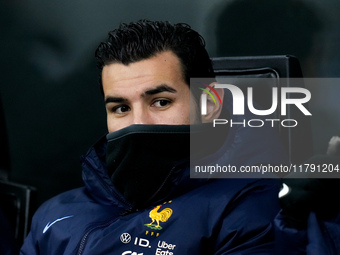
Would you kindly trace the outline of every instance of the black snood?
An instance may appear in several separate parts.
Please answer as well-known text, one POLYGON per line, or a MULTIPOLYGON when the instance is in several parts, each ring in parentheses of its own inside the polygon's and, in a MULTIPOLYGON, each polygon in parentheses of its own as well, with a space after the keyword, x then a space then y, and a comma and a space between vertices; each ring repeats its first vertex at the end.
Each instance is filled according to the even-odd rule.
POLYGON ((190 125, 133 125, 107 135, 107 156, 106 158, 109 176, 115 186, 128 202, 135 208, 145 205, 157 195, 164 187, 167 180, 175 167, 186 162, 189 166, 190 150, 190 125))

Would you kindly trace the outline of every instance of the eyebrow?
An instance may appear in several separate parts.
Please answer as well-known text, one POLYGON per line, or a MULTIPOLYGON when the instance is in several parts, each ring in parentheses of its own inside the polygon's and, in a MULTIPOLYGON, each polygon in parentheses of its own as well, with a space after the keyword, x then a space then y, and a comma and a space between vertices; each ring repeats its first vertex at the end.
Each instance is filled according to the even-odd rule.
POLYGON ((129 101, 125 98, 121 97, 114 97, 108 96, 110 97, 105 98, 105 104, 112 103, 123 103, 129 101))
MULTIPOLYGON (((176 92, 178 91, 168 85, 162 84, 153 89, 150 89, 144 92, 141 96, 143 97, 157 94, 163 92, 177 93, 176 92)), ((117 97, 107 96, 109 97, 105 98, 105 104, 112 103, 125 103, 129 100, 123 97, 117 97)))
POLYGON ((167 85, 163 84, 156 87, 156 88, 145 91, 142 96, 150 95, 154 95, 159 93, 164 92, 176 93, 177 91, 173 88, 167 85))

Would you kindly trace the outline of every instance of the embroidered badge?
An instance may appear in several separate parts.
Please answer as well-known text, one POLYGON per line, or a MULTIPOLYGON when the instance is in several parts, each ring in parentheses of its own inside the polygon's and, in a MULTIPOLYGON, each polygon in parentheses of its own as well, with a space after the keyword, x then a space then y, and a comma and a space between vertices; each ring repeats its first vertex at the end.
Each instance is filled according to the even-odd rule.
POLYGON ((171 216, 173 211, 169 208, 166 208, 162 210, 159 212, 158 211, 161 207, 163 205, 159 205, 154 208, 154 209, 150 211, 149 216, 151 218, 152 222, 148 224, 143 224, 146 226, 152 229, 156 230, 160 230, 163 228, 160 226, 160 222, 166 222, 171 216), (155 220, 157 224, 154 224, 155 220))

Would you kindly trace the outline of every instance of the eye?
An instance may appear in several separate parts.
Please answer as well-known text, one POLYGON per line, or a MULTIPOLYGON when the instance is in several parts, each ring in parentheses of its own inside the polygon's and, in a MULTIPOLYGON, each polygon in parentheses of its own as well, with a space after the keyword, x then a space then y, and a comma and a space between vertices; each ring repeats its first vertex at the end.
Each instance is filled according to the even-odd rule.
POLYGON ((162 100, 157 100, 153 102, 152 106, 160 108, 164 108, 168 106, 173 102, 167 99, 160 99, 162 100))
POLYGON ((125 113, 129 111, 130 111, 130 107, 126 105, 119 105, 114 107, 113 107, 112 111, 115 115, 116 114, 120 115, 125 113))

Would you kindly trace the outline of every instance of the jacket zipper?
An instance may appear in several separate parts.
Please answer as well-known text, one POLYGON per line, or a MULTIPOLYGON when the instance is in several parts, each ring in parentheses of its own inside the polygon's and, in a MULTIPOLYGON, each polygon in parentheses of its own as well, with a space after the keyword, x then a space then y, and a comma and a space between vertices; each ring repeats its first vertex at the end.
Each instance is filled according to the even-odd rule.
POLYGON ((81 255, 83 253, 87 240, 87 239, 91 232, 92 232, 98 229, 106 227, 110 225, 119 218, 119 217, 112 220, 110 220, 100 225, 94 227, 90 229, 83 235, 82 239, 79 244, 79 249, 78 247, 77 255, 81 255))
MULTIPOLYGON (((106 184, 101 178, 96 171, 92 170, 98 178, 100 182, 102 187, 109 193, 111 194, 118 200, 125 205, 128 206, 120 215, 123 216, 133 212, 132 205, 127 201, 121 197, 108 187, 107 186, 106 184)), ((108 226, 118 219, 119 217, 116 218, 108 221, 104 223, 94 227, 88 230, 83 236, 79 244, 79 249, 78 247, 77 255, 81 255, 82 254, 87 241, 87 239, 91 232, 92 232, 98 229, 108 226)), ((92 166, 85 157, 83 157, 83 161, 86 165, 92 169, 92 166)))

